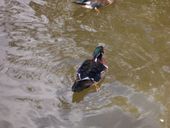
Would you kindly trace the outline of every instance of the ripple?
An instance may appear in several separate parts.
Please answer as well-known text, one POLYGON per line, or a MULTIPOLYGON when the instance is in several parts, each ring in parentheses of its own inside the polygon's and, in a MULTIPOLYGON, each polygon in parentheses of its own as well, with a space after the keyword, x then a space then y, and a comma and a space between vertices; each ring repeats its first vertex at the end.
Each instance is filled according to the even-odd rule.
POLYGON ((6 128, 14 128, 12 124, 9 122, 4 120, 0 120, 0 126, 6 128))
POLYGON ((162 68, 164 72, 170 73, 170 67, 168 66, 163 66, 162 68))

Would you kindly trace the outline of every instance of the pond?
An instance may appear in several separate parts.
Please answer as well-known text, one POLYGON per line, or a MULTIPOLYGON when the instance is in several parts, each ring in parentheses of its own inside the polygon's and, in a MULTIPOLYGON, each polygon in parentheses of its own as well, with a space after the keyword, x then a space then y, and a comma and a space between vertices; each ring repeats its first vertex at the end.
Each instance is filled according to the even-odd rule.
POLYGON ((93 10, 84 9, 77 5, 73 4, 71 0, 1 0, 0 3, 0 128, 170 128, 170 29, 170 0, 118 0, 113 4, 105 8, 100 8, 100 15, 93 10), (72 93, 71 88, 76 76, 76 71, 80 64, 86 59, 91 58, 93 51, 98 44, 105 44, 105 58, 109 67, 106 77, 100 85, 100 89, 97 93, 93 87, 78 93, 72 93))

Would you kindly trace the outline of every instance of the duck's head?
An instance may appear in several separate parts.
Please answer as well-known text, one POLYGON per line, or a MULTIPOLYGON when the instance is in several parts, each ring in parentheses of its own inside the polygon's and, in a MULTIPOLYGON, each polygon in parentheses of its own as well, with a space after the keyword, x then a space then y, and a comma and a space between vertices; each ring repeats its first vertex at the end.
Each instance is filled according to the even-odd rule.
POLYGON ((102 46, 97 46, 94 51, 93 54, 93 59, 96 63, 98 61, 96 60, 101 60, 102 58, 103 53, 104 55, 104 47, 102 46))

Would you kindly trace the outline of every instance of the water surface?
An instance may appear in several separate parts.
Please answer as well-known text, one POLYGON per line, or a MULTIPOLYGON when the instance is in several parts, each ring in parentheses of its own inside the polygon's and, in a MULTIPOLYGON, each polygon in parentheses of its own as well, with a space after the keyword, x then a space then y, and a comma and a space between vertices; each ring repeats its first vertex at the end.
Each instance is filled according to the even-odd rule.
POLYGON ((1 0, 0 3, 0 128, 98 128, 170 128, 170 122, 170 61, 170 18, 169 14, 170 10, 170 0, 118 0, 115 4, 101 10, 101 14, 98 14, 94 11, 84 9, 74 4, 69 0, 1 0), (99 43, 104 44, 106 49, 105 54, 109 69, 105 79, 101 84, 100 92, 96 92, 94 88, 88 89, 78 94, 72 94, 71 87, 75 78, 75 74, 76 70, 83 60, 91 57, 92 52, 99 43))

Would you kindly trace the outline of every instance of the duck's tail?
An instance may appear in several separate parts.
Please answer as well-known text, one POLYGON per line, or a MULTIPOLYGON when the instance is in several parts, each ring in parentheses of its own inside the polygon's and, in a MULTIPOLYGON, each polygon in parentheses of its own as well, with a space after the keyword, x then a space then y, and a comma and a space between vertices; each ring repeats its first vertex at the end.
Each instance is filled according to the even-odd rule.
POLYGON ((95 83, 91 80, 82 80, 80 81, 75 81, 72 87, 72 91, 75 92, 79 92, 93 85, 95 83))

